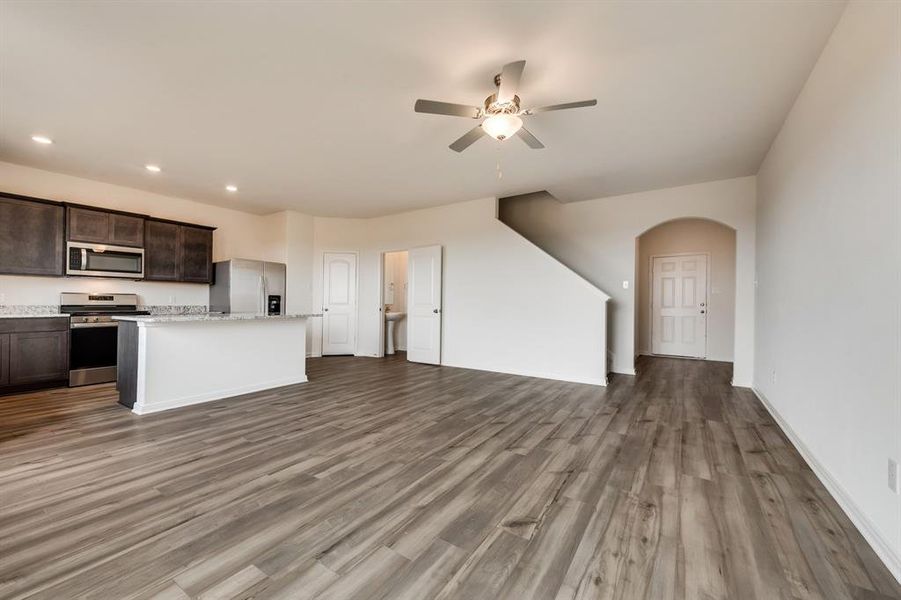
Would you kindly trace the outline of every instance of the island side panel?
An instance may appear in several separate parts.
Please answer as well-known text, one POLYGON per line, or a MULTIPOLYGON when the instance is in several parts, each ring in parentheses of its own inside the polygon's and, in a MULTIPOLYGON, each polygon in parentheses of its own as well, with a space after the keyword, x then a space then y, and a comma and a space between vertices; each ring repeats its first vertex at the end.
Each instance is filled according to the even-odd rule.
POLYGON ((139 335, 137 323, 132 322, 120 321, 118 325, 117 360, 117 389, 119 393, 119 403, 131 408, 135 405, 137 394, 138 360, 138 349, 139 335))
POLYGON ((307 381, 305 369, 306 318, 296 319, 151 322, 139 324, 144 337, 139 359, 143 366, 143 389, 133 409, 137 414, 145 414, 307 381))

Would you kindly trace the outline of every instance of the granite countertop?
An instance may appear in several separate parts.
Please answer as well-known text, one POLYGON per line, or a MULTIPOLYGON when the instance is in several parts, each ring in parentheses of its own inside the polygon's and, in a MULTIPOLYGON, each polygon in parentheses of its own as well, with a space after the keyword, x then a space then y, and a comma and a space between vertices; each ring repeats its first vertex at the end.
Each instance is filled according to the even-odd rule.
POLYGON ((114 320, 135 322, 140 324, 145 323, 199 322, 222 321, 267 320, 287 320, 321 316, 321 314, 300 314, 268 315, 256 313, 197 313, 199 314, 155 315, 129 315, 113 316, 114 320))
POLYGON ((0 313, 0 319, 10 319, 33 318, 67 318, 71 315, 60 313, 0 313))

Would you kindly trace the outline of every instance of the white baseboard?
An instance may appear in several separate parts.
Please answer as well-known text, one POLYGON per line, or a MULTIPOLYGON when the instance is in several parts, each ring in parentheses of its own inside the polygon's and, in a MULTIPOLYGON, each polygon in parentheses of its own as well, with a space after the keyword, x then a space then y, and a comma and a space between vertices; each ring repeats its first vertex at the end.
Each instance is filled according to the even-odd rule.
POLYGON ((218 400, 279 387, 307 382, 308 378, 304 374, 301 378, 296 377, 286 378, 220 390, 158 402, 148 406, 137 402, 133 408, 133 412, 137 414, 142 415, 218 400))
POLYGON ((848 493, 832 476, 829 472, 817 459, 792 428, 775 409, 762 392, 752 385, 751 389, 802 456, 817 477, 840 507, 860 532, 898 582, 901 583, 901 559, 868 518, 860 509, 848 493))

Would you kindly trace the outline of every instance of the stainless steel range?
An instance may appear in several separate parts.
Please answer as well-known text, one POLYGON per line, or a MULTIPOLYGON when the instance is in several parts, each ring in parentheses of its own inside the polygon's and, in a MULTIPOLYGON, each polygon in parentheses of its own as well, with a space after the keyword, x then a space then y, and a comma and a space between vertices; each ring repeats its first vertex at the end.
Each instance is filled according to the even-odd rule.
POLYGON ((149 311, 137 310, 138 299, 136 294, 106 294, 62 293, 60 301, 61 312, 70 315, 70 359, 69 386, 76 386, 116 381, 116 375, 118 323, 111 318, 115 315, 134 315, 149 314, 149 311))

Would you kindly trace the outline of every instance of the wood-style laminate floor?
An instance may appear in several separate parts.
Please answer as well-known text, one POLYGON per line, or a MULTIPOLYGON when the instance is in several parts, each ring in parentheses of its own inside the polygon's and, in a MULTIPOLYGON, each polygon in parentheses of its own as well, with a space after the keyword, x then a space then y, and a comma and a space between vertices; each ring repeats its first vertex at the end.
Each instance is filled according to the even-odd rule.
POLYGON ((334 357, 309 361, 311 383, 139 418, 117 404, 111 386, 56 390, 0 399, 0 598, 126 598, 533 599, 822 599, 874 600, 901 597, 901 589, 751 393, 729 387, 729 364, 661 359, 645 360, 639 377, 615 377, 608 389, 484 372, 410 364, 401 360, 334 357))

